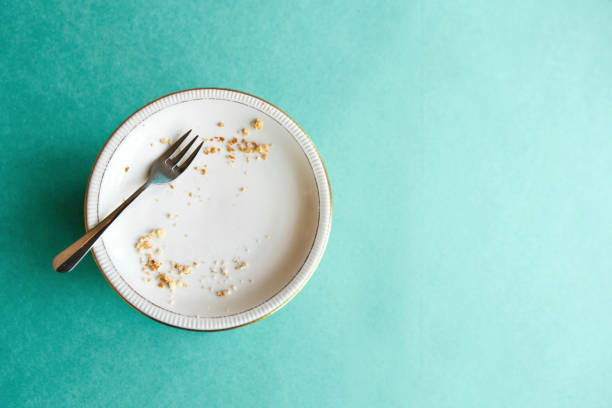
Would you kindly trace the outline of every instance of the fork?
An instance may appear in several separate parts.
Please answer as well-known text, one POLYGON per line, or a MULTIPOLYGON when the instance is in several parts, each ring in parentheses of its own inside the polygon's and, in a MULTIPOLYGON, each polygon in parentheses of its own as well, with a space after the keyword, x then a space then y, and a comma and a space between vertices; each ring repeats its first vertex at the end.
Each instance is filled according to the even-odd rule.
POLYGON ((197 134, 178 154, 172 155, 187 138, 191 131, 190 129, 170 147, 155 161, 151 165, 146 182, 118 207, 98 224, 79 239, 55 257, 52 263, 54 269, 58 272, 67 273, 76 266, 115 219, 144 191, 152 184, 160 184, 169 182, 175 179, 185 171, 193 161, 201 148, 204 142, 201 142, 195 150, 179 166, 179 162, 185 157, 192 146, 198 139, 197 134))

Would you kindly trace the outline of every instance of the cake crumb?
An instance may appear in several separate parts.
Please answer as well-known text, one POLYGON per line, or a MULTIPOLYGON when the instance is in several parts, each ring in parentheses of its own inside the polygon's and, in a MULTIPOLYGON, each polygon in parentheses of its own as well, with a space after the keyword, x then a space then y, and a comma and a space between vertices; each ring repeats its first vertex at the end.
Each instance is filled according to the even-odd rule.
POLYGON ((165 230, 161 229, 158 229, 151 232, 151 233, 154 237, 161 238, 165 236, 165 230))
POLYGON ((227 295, 228 295, 229 291, 226 289, 222 290, 216 292, 217 297, 223 297, 227 295))
POLYGON ((236 265, 235 267, 235 271, 236 270, 244 269, 248 267, 248 263, 246 262, 241 262, 241 263, 236 265))
POLYGON ((165 144, 169 144, 169 140, 164 138, 162 139, 160 139, 160 143, 165 144))
POLYGON ((151 254, 147 254, 147 258, 148 258, 146 266, 152 271, 156 271, 157 270, 161 267, 162 263, 163 262, 158 261, 151 256, 151 254))
POLYGON ((157 286, 163 287, 164 285, 163 284, 165 283, 171 291, 174 291, 179 281, 176 279, 164 273, 159 275, 160 284, 157 286))
POLYGON ((168 186, 172 189, 174 189, 174 186, 171 184, 168 186))
POLYGON ((128 166, 126 167, 125 168, 125 169, 126 174, 129 170, 131 168, 128 166))
POLYGON ((227 269, 224 267, 222 267, 221 270, 221 272, 223 276, 227 276, 227 269))
POLYGON ((242 192, 246 191, 247 190, 243 187, 242 187, 238 190, 242 192))
POLYGON ((242 128, 241 131, 242 134, 245 135, 249 135, 250 131, 249 133, 249 129, 245 128, 242 128))
POLYGON ((222 122, 218 122, 217 125, 219 127, 225 127, 225 124, 222 122))
POLYGON ((202 175, 206 174, 206 169, 201 169, 201 173, 202 175))
POLYGON ((251 122, 251 126, 255 129, 257 130, 261 130, 263 127, 263 123, 260 119, 256 118, 251 122))
POLYGON ((155 255, 162 255, 163 252, 161 248, 158 248, 155 253, 157 254, 155 255))
POLYGON ((198 166, 194 166, 194 170, 198 170, 198 166))

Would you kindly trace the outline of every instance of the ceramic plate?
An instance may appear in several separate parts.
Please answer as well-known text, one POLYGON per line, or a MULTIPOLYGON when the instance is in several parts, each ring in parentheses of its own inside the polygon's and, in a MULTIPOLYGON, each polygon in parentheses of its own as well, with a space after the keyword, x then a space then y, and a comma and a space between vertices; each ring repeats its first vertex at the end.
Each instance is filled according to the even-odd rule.
POLYGON ((86 224, 90 229, 143 183, 150 163, 169 147, 165 139, 176 139, 188 130, 207 140, 208 154, 202 149, 188 170, 170 185, 152 185, 113 223, 93 249, 94 256, 104 276, 121 297, 142 313, 160 322, 180 328, 205 331, 220 330, 242 326, 267 316, 289 301, 311 277, 325 249, 331 224, 331 191, 323 164, 311 141, 297 123, 273 105, 251 95, 225 89, 194 89, 167 95, 143 107, 125 121, 111 136, 101 151, 93 167, 86 198, 86 224), (154 230, 163 230, 166 235, 149 239, 151 248, 139 252, 135 246, 139 239, 154 230), (262 150, 249 153, 236 148, 242 139, 269 147, 267 154, 262 150), (158 278, 163 273, 180 281, 174 291, 158 278), (156 272, 143 264, 149 257, 162 263, 156 272), (172 263, 191 267, 191 273, 179 275, 172 263), (251 123, 258 118, 264 127, 256 130, 251 123), (239 141, 235 144, 227 143, 234 138, 239 141))

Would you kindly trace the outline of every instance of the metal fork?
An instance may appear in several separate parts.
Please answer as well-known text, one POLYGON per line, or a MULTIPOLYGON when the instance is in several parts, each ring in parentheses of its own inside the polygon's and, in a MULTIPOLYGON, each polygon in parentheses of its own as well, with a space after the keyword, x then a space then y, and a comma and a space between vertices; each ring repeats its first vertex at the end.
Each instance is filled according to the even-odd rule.
POLYGON ((191 155, 179 165, 197 139, 197 134, 177 155, 171 156, 185 140, 191 132, 190 129, 168 149, 151 165, 146 182, 117 208, 97 225, 86 233, 86 234, 55 257, 52 264, 54 269, 59 272, 67 272, 73 269, 86 254, 97 240, 110 225, 122 212, 131 203, 151 184, 157 184, 166 183, 175 179, 187 169, 193 161, 201 148, 204 142, 201 142, 191 155))

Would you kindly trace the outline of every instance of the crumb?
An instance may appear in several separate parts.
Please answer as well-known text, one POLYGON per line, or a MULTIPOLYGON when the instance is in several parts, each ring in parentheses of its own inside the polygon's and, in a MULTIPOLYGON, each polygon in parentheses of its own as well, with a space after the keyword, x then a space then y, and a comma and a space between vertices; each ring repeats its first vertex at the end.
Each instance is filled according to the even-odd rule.
POLYGON ((216 295, 219 297, 223 297, 227 295, 228 295, 229 291, 226 289, 218 291, 217 291, 216 295))
POLYGON ((162 255, 163 252, 161 248, 158 248, 155 253, 157 254, 155 255, 162 255))
POLYGON ((206 169, 201 169, 201 173, 202 175, 206 174, 206 169))
POLYGON ((194 267, 198 267, 199 263, 198 265, 198 262, 194 262, 192 263, 194 267))
POLYGON ((231 160, 235 160, 235 156, 231 155, 226 155, 226 159, 227 158, 231 160))
POLYGON ((165 230, 161 229, 156 229, 158 230, 154 230, 151 232, 152 236, 159 238, 161 238, 165 236, 165 230))
POLYGON ((210 268, 210 272, 214 274, 218 273, 213 269, 215 268, 210 268))
POLYGON ((168 186, 172 189, 174 189, 174 186, 171 184, 168 186))
POLYGON ((249 135, 249 130, 246 128, 242 128, 241 131, 242 134, 245 135, 249 135))
POLYGON ((257 130, 261 130, 263 127, 263 123, 259 118, 255 119, 251 122, 251 126, 257 130))
POLYGON ((183 283, 183 287, 188 287, 188 284, 187 283, 183 283))
POLYGON ((160 139, 160 143, 165 144, 169 144, 169 140, 164 138, 165 139, 160 139))
POLYGON ((153 246, 150 240, 153 237, 149 234, 145 236, 141 236, 138 240, 135 246, 135 248, 139 251, 137 252, 142 252, 142 250, 147 250, 152 248, 153 246))
POLYGON ((242 192, 246 191, 247 190, 243 187, 242 187, 238 190, 242 192))
POLYGON ((131 168, 128 166, 126 167, 125 168, 125 169, 126 174, 129 170, 131 168))
POLYGON ((194 170, 198 170, 198 166, 194 166, 194 170))
POLYGON ((250 279, 248 280, 251 285, 253 282, 253 281, 254 280, 250 279))
POLYGON ((155 271, 159 269, 161 267, 162 263, 162 262, 156 260, 150 255, 152 254, 147 254, 148 261, 147 262, 147 266, 151 271, 155 271))
POLYGON ((217 125, 219 127, 223 127, 226 125, 222 122, 218 122, 217 125))
POLYGON ((192 266, 182 265, 175 262, 172 262, 172 269, 177 271, 179 275, 190 275, 192 272, 192 266))
POLYGON ((146 278, 145 281, 147 282, 151 282, 152 280, 152 278, 146 278))
POLYGON ((223 276, 227 276, 227 269, 224 267, 222 267, 221 270, 221 272, 223 276))
POLYGON ((236 271, 237 270, 242 269, 244 269, 248 267, 248 263, 247 262, 243 262, 235 266, 236 271))
POLYGON ((179 281, 168 275, 164 273, 165 274, 160 274, 159 277, 160 282, 158 286, 163 287, 164 282, 172 292, 175 290, 176 286, 179 281))

